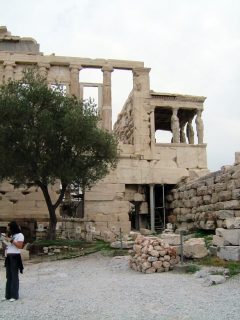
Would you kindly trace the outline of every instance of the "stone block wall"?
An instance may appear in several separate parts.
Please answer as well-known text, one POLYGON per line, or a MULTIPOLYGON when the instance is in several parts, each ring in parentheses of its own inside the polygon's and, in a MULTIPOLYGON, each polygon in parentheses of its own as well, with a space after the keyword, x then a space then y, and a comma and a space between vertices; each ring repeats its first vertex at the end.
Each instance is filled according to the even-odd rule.
POLYGON ((185 181, 178 185, 167 195, 168 207, 170 209, 172 221, 176 221, 176 227, 189 230, 197 229, 214 230, 217 228, 229 228, 233 225, 237 224, 240 216, 240 164, 238 163, 232 166, 224 166, 219 171, 211 173, 196 180, 188 182, 185 181))
MULTIPOLYGON (((28 219, 30 220, 34 219, 39 222, 44 221, 48 221, 49 217, 48 210, 42 192, 39 188, 35 186, 31 187, 23 187, 15 188, 13 184, 12 184, 7 181, 5 181, 0 184, 0 213, 1 211, 0 221, 9 221, 14 219, 19 221, 28 219)), ((49 192, 53 202, 58 198, 59 184, 55 184, 57 185, 49 186, 49 192)), ((57 214, 59 217, 59 213, 57 210, 57 214)))

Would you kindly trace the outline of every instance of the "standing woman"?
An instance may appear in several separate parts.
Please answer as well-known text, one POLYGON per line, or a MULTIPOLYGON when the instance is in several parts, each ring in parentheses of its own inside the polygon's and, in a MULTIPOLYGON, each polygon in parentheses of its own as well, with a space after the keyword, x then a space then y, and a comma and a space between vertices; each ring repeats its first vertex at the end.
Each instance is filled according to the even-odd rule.
POLYGON ((24 236, 21 232, 20 228, 16 222, 14 220, 8 224, 9 234, 10 232, 10 237, 5 237, 5 240, 9 242, 6 248, 6 260, 5 258, 6 276, 7 279, 6 284, 5 299, 11 302, 16 301, 19 297, 19 269, 22 274, 23 268, 20 252, 20 249, 22 249, 24 240, 24 236))

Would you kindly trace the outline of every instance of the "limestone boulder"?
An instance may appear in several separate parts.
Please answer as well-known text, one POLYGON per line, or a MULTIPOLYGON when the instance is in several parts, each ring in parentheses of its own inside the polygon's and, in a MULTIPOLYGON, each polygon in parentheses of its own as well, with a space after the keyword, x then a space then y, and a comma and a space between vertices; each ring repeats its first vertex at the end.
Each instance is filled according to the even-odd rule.
POLYGON ((226 246, 231 245, 236 246, 240 244, 240 229, 229 229, 217 228, 216 231, 216 235, 222 237, 224 241, 224 245, 226 246))
POLYGON ((225 282, 226 282, 226 277, 225 277, 222 275, 209 275, 205 280, 203 284, 206 286, 216 285, 221 284, 225 282))
POLYGON ((133 248, 134 242, 135 241, 115 241, 113 242, 112 242, 110 246, 113 248, 120 249, 129 249, 133 248))
POLYGON ((202 258, 208 255, 208 250, 207 250, 205 242, 203 238, 191 238, 184 243, 183 249, 183 253, 185 257, 190 258, 198 258, 196 259, 202 258))
POLYGON ((169 245, 174 246, 180 245, 180 235, 178 234, 168 234, 166 233, 161 235, 161 239, 162 239, 169 244, 169 245))
POLYGON ((217 236, 218 235, 213 235, 213 239, 212 244, 215 246, 220 247, 218 246, 222 246, 224 245, 224 241, 223 237, 217 236))
POLYGON ((219 247, 217 251, 217 256, 221 259, 231 261, 240 261, 240 247, 238 246, 221 246, 223 247, 219 247))
POLYGON ((151 235, 152 233, 152 231, 148 229, 140 228, 140 233, 145 236, 151 235))
POLYGON ((230 218, 225 220, 225 224, 227 229, 240 229, 240 217, 235 217, 237 218, 230 218))
POLYGON ((220 219, 224 220, 225 219, 234 217, 234 210, 219 210, 217 213, 217 218, 220 219))

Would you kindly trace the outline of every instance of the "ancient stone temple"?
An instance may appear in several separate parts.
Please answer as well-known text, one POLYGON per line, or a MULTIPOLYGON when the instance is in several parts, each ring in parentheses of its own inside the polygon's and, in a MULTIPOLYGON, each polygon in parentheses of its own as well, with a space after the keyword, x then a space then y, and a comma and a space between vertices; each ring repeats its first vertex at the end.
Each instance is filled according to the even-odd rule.
MULTIPOLYGON (((143 62, 135 61, 96 59, 50 55, 45 55, 39 51, 39 45, 34 39, 12 36, 5 27, 0 27, 0 83, 5 83, 9 78, 20 79, 25 68, 33 66, 38 68, 40 73, 46 75, 50 86, 57 82, 62 85, 67 94, 76 95, 80 100, 86 87, 94 87, 98 89, 98 109, 101 119, 100 125, 107 130, 115 132, 119 139, 120 158, 117 168, 84 195, 83 213, 70 221, 76 223, 73 228, 78 224, 81 231, 91 227, 101 238, 111 238, 112 234, 120 230, 124 233, 129 233, 130 229, 148 228, 154 231, 164 227, 168 219, 168 213, 165 207, 165 194, 184 178, 191 177, 199 177, 207 173, 206 146, 204 142, 204 131, 202 118, 203 104, 206 97, 157 92, 150 90, 150 68, 145 67, 143 62), (111 78, 113 70, 127 70, 132 72, 132 89, 114 125, 112 123, 112 113, 115 107, 112 103, 111 93, 112 89, 111 78), (102 70, 102 83, 85 83, 81 81, 81 71, 95 68, 102 70), (162 142, 161 138, 165 132, 169 132, 170 138, 168 142, 162 142)), ((13 217, 23 221, 28 221, 44 227, 48 220, 48 213, 41 192, 35 188, 27 189, 16 189, 8 182, 4 182, 0 187, 0 223, 8 221, 13 217)), ((66 220, 59 216, 59 228, 67 225, 66 220)), ((58 187, 52 187, 52 197, 56 197, 58 187)))

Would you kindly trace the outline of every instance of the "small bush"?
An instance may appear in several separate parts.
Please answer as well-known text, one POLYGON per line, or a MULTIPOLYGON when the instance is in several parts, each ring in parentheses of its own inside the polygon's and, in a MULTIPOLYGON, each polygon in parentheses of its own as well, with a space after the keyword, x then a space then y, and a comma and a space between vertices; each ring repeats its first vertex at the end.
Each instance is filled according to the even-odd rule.
POLYGON ((191 264, 186 267, 186 272, 189 273, 194 273, 200 270, 200 266, 196 264, 191 264))

